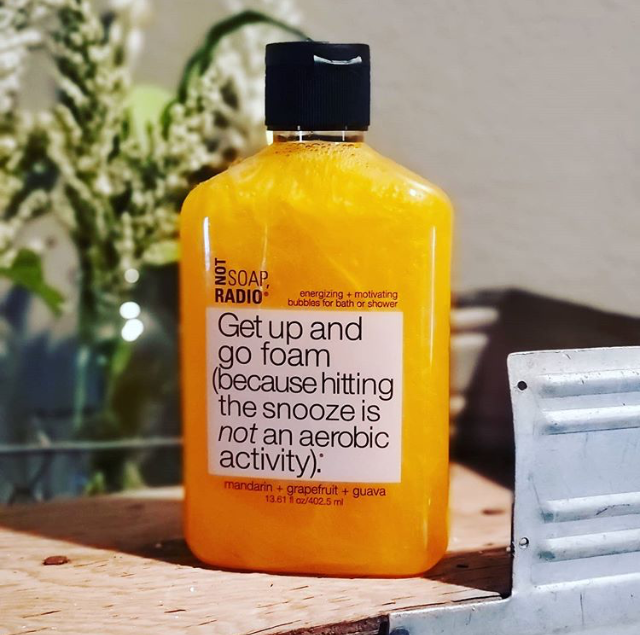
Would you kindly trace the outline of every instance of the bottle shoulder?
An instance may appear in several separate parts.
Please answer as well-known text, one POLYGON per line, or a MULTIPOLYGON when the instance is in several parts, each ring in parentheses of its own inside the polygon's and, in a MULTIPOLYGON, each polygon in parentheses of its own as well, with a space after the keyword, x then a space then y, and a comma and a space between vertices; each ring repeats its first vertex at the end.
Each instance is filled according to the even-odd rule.
POLYGON ((201 211, 215 200, 215 207, 255 205, 262 201, 268 205, 278 202, 288 202, 302 204, 306 201, 314 201, 316 205, 344 204, 354 201, 364 205, 367 201, 377 201, 381 204, 404 209, 437 211, 446 214, 452 214, 452 205, 446 193, 436 185, 362 143, 305 142, 297 143, 274 144, 263 149, 256 154, 231 166, 224 172, 197 186, 188 196, 182 212, 197 208, 201 211))
POLYGON ((423 203, 427 204, 432 201, 440 203, 451 211, 453 210, 452 202, 444 190, 425 177, 418 174, 403 165, 367 146, 367 152, 375 158, 371 162, 375 167, 375 174, 372 169, 372 178, 388 181, 396 187, 402 187, 410 198, 418 204, 423 203))

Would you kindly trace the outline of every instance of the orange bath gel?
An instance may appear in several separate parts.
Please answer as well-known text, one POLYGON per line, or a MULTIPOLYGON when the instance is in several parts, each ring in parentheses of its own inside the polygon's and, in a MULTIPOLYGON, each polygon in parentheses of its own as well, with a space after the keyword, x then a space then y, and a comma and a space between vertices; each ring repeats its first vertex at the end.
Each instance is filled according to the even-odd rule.
MULTIPOLYGON (((196 188, 187 199, 182 212, 182 357, 186 487, 185 528, 188 545, 201 560, 224 568, 350 576, 409 576, 428 570, 443 554, 447 546, 449 282, 451 207, 445 195, 434 186, 367 147, 358 128, 337 133, 303 120, 310 134, 273 124, 275 143, 196 188)), ((318 73, 339 73, 358 56, 368 67, 368 49, 319 50, 333 64, 318 73)), ((298 43, 281 45, 299 57, 328 44, 298 43)))

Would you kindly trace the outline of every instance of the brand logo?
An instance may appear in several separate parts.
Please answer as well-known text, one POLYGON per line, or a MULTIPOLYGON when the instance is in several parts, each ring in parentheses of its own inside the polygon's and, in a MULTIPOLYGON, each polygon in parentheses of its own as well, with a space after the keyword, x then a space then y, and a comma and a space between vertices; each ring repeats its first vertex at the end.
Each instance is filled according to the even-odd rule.
POLYGON ((244 305, 260 305, 265 297, 269 295, 267 282, 269 275, 266 270, 257 270, 237 269, 228 267, 226 259, 215 258, 214 266, 215 302, 244 305))

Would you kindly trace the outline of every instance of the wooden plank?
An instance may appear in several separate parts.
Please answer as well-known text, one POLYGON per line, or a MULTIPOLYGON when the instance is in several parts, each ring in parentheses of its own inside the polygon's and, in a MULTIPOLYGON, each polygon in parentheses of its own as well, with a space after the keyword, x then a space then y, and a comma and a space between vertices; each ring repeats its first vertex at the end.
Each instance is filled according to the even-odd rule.
POLYGON ((192 557, 183 543, 180 524, 181 490, 177 488, 138 491, 123 495, 81 499, 4 509, 0 515, 0 635, 45 632, 65 634, 107 633, 112 634, 183 632, 222 635, 272 635, 279 633, 375 634, 379 629, 383 616, 398 609, 482 598, 495 598, 509 589, 510 563, 506 548, 510 538, 510 492, 462 468, 454 466, 452 482, 452 534, 449 554, 436 568, 419 579, 344 579, 229 572, 206 567, 192 557), (42 565, 45 557, 63 555, 70 561, 60 565, 42 565))

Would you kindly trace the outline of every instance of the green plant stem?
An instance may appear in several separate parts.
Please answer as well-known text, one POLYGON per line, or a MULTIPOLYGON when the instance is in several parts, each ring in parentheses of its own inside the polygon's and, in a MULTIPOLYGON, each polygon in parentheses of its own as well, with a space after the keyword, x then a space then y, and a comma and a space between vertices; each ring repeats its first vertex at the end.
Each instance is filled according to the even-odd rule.
POLYGON ((76 436, 80 433, 84 424, 86 404, 86 393, 88 366, 91 355, 91 346, 87 343, 80 340, 75 365, 74 397, 73 408, 73 431, 76 436))
POLYGON ((178 86, 177 97, 168 103, 161 116, 161 121, 165 137, 171 122, 171 107, 177 103, 184 103, 188 95, 189 85, 195 73, 202 74, 211 63, 216 49, 224 38, 250 25, 262 24, 276 27, 281 29, 285 32, 305 40, 309 38, 304 32, 279 20, 257 11, 248 10, 239 13, 217 23, 209 30, 201 47, 190 57, 185 66, 178 86))

